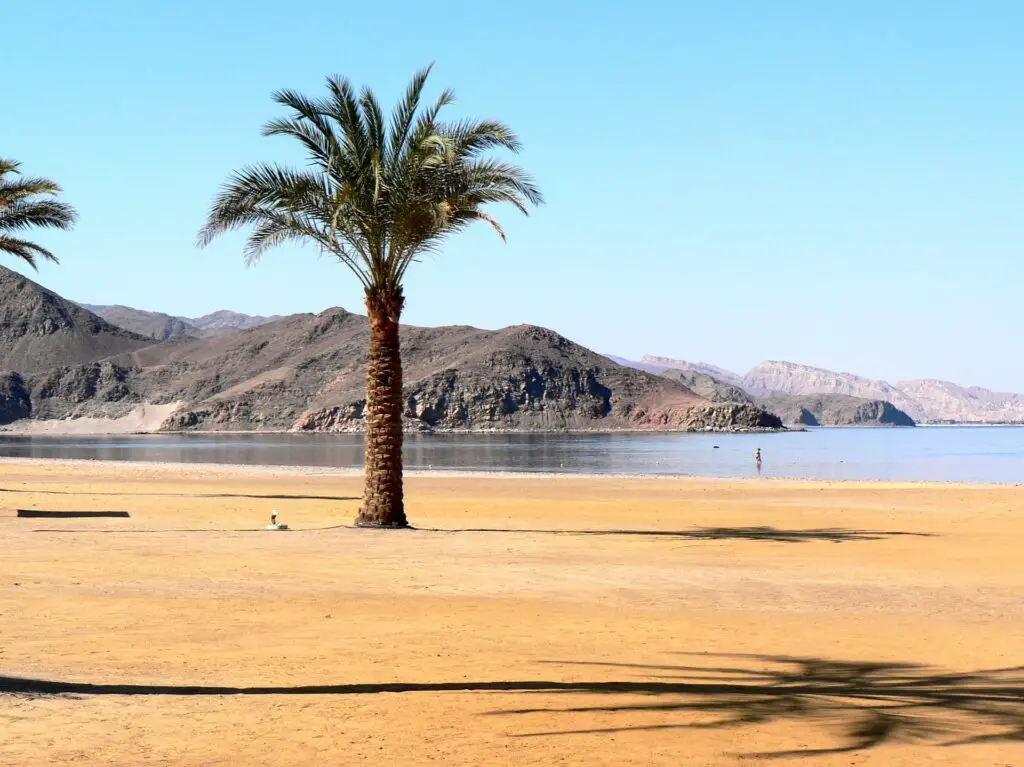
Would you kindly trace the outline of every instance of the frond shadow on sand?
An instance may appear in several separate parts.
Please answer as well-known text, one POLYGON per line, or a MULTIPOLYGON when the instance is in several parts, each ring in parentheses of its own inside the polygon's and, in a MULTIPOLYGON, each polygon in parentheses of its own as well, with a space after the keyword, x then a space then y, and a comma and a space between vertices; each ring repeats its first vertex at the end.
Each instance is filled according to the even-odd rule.
POLYGON ((946 746, 985 743, 1024 744, 1024 666, 955 673, 912 663, 843 661, 817 658, 764 655, 681 653, 675 656, 699 657, 710 665, 612 663, 577 661, 548 661, 552 666, 588 668, 629 678, 589 681, 527 680, 358 683, 253 687, 126 684, 96 684, 0 676, 0 696, 51 697, 168 695, 175 696, 270 695, 371 695, 385 693, 511 693, 560 699, 591 697, 578 705, 542 705, 490 711, 486 716, 536 720, 544 726, 512 737, 556 737, 573 734, 608 735, 629 731, 713 729, 731 731, 727 739, 736 743, 745 727, 775 723, 793 723, 826 729, 833 744, 826 746, 741 755, 764 758, 813 756, 861 751, 893 742, 915 741, 923 745, 946 746), (572 727, 572 720, 581 714, 609 714, 615 721, 606 727, 585 729, 572 727))

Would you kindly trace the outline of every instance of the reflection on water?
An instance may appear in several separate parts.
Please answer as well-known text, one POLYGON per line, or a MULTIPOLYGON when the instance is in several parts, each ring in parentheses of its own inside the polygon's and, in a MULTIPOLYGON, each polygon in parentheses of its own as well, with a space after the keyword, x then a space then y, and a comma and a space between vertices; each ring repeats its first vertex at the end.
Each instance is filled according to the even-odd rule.
MULTIPOLYGON (((764 476, 839 479, 921 480, 1024 483, 1024 427, 922 427, 914 429, 833 428, 774 434, 510 434, 406 435, 404 454, 407 468, 489 471, 689 475, 715 477, 756 476, 755 450, 762 449, 764 476)), ((36 436, 0 436, 0 456, 201 463, 287 465, 349 468, 362 466, 363 450, 361 435, 290 434, 224 435, 146 435, 63 438, 36 436)))

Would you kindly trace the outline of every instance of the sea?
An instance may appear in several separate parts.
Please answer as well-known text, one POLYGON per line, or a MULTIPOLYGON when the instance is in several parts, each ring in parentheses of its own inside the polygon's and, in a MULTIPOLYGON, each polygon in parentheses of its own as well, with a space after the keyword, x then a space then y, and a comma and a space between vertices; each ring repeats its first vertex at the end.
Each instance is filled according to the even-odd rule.
MULTIPOLYGON (((716 433, 598 433, 408 434, 405 439, 404 458, 406 469, 448 471, 549 473, 640 476, 657 475, 729 478, 758 476, 753 454, 760 447, 763 460, 759 476, 828 480, 873 480, 1024 484, 1024 426, 921 426, 914 428, 810 428, 805 431, 740 434, 716 433)), ((0 435, 0 457, 359 468, 363 460, 363 439, 357 434, 155 434, 147 435, 71 437, 0 435)))

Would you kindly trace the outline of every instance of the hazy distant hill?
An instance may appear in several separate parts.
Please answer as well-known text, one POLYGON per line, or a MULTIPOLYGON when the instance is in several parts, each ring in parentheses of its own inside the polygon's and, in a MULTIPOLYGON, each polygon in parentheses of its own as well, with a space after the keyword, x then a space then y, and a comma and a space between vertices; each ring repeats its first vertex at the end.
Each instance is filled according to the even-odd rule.
POLYGON ((813 395, 781 395, 757 398, 755 403, 777 415, 787 424, 813 426, 866 425, 914 426, 915 422, 910 416, 887 401, 866 399, 842 394, 817 394, 813 395))
POLYGON ((672 368, 663 368, 659 374, 672 380, 678 381, 692 390, 699 395, 713 402, 732 402, 753 403, 755 399, 738 386, 717 379, 706 373, 695 370, 672 368))
POLYGON ((279 319, 279 316, 255 316, 223 310, 195 318, 188 318, 170 315, 160 312, 152 312, 119 305, 104 305, 80 304, 85 308, 102 317, 112 324, 139 334, 161 341, 188 336, 200 338, 245 330, 279 319))
POLYGON ((929 379, 921 380, 900 381, 895 386, 909 398, 916 402, 932 421, 970 422, 1024 422, 1024 394, 994 392, 980 387, 962 387, 947 381, 929 379))
POLYGON ((742 387, 743 377, 733 372, 708 363, 700 362, 691 362, 653 355, 644 355, 641 361, 636 364, 648 367, 659 367, 665 369, 676 369, 700 372, 722 382, 742 387))
POLYGON ((916 420, 927 422, 1024 422, 1024 396, 1010 393, 997 393, 978 387, 965 388, 949 382, 936 380, 903 381, 893 385, 888 382, 791 363, 770 361, 762 363, 751 369, 744 378, 744 388, 759 395, 786 394, 846 394, 863 398, 887 400, 916 420))
POLYGON ((722 380, 704 371, 710 370, 719 371, 733 381, 745 381, 741 376, 706 363, 694 363, 646 354, 641 362, 633 362, 620 358, 624 364, 651 371, 684 384, 701 396, 713 402, 734 402, 755 403, 780 417, 785 424, 816 426, 859 425, 890 425, 915 426, 913 419, 887 401, 842 395, 822 395, 804 396, 777 393, 770 397, 755 398, 749 391, 737 384, 722 380))
MULTIPOLYGON (((903 381, 893 384, 883 381, 784 361, 766 361, 755 366, 742 376, 706 363, 694 363, 646 354, 639 362, 621 361, 638 368, 658 372, 675 369, 702 372, 725 384, 736 386, 756 397, 774 397, 834 394, 851 396, 874 402, 887 402, 919 422, 993 423, 1024 422, 1024 395, 991 391, 980 387, 962 387, 951 382, 931 379, 903 381)), ((836 412, 849 412, 846 408, 836 412)))
POLYGON ((216 335, 250 329, 281 319, 280 315, 265 316, 244 314, 225 310, 221 310, 196 318, 188 319, 191 324, 200 329, 205 336, 216 335))
POLYGON ((89 362, 151 344, 152 340, 115 326, 18 273, 0 266, 0 370, 30 373, 56 367, 89 362))
POLYGON ((746 390, 757 396, 823 394, 841 394, 863 398, 888 401, 918 420, 926 420, 927 414, 918 402, 908 397, 900 390, 884 381, 869 379, 847 373, 841 373, 788 362, 766 361, 751 368, 743 378, 743 385, 746 390))
POLYGON ((202 336, 202 330, 186 319, 159 312, 151 312, 118 305, 102 305, 80 304, 85 308, 117 326, 159 341, 188 336, 198 337, 202 336))

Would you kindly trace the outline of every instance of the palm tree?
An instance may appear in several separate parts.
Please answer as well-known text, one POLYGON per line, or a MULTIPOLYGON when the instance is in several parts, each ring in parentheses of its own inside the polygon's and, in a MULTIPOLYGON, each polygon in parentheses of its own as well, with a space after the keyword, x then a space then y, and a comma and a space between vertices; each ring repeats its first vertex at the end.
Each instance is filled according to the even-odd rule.
POLYGON ((56 262, 57 258, 53 253, 39 245, 12 235, 36 227, 69 230, 77 219, 75 211, 69 204, 53 199, 35 199, 41 196, 56 196, 63 190, 55 183, 43 178, 27 178, 19 177, 20 162, 0 158, 0 253, 19 257, 35 269, 37 256, 56 262))
POLYGON ((302 142, 310 167, 300 171, 271 164, 252 165, 235 173, 223 186, 197 239, 201 248, 227 230, 251 227, 244 251, 248 264, 257 261, 269 248, 290 241, 311 243, 349 268, 362 283, 370 331, 365 416, 365 489, 356 524, 375 527, 405 527, 402 474, 402 374, 398 323, 404 306, 403 279, 409 266, 426 254, 438 252, 445 238, 480 220, 506 238, 498 222, 482 209, 487 203, 509 203, 526 215, 528 206, 542 203, 542 196, 531 177, 518 166, 490 157, 491 149, 520 150, 514 133, 499 121, 442 121, 439 114, 454 101, 452 91, 445 90, 433 104, 421 108, 422 93, 430 67, 417 73, 387 123, 373 91, 363 88, 358 97, 347 78, 327 78, 328 97, 314 100, 288 89, 274 94, 275 101, 291 110, 289 116, 268 122, 263 135, 286 135, 302 142))

